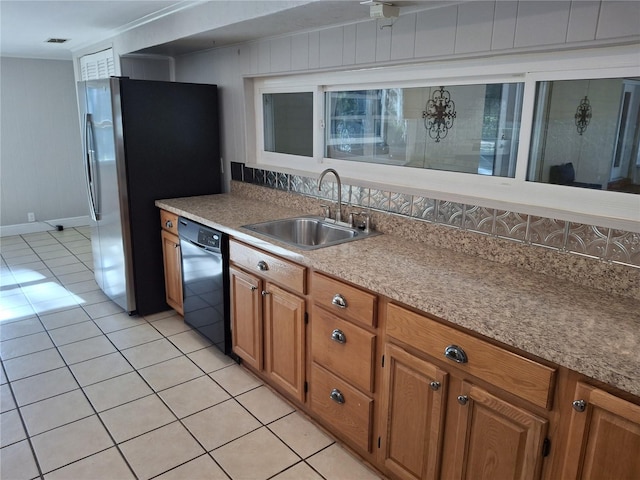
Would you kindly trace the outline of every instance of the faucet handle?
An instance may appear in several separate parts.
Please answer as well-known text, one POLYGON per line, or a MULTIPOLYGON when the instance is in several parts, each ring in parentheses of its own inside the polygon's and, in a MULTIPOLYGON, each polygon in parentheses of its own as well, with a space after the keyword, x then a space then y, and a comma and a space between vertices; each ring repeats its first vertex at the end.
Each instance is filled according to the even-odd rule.
POLYGON ((322 204, 319 206, 323 209, 324 217, 326 218, 330 218, 330 208, 328 205, 322 204))
POLYGON ((351 215, 361 216, 364 220, 358 225, 356 225, 357 228, 362 229, 365 233, 369 233, 371 230, 371 224, 370 213, 362 211, 364 212, 361 212, 354 213, 351 215))

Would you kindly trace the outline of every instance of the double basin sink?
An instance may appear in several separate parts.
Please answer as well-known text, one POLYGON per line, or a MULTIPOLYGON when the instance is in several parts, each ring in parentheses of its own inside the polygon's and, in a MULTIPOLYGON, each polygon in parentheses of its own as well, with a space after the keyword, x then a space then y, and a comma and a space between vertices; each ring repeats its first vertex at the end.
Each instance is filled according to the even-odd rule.
POLYGON ((276 220, 243 226, 246 228, 257 233, 267 236, 300 249, 309 250, 330 246, 365 238, 379 234, 379 232, 365 231, 342 224, 338 224, 331 220, 313 216, 305 216, 276 220))

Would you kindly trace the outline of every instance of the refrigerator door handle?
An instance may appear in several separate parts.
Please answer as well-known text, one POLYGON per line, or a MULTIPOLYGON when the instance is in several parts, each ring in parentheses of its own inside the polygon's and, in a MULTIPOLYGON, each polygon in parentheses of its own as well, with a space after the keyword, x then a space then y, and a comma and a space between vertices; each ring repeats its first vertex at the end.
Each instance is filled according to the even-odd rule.
POLYGON ((97 179, 95 176, 97 172, 94 171, 95 160, 94 156, 93 139, 93 126, 91 118, 91 114, 87 113, 85 119, 85 160, 86 158, 85 169, 87 186, 87 190, 91 216, 94 221, 98 221, 100 218, 100 214, 97 206, 95 189, 97 188, 97 179))

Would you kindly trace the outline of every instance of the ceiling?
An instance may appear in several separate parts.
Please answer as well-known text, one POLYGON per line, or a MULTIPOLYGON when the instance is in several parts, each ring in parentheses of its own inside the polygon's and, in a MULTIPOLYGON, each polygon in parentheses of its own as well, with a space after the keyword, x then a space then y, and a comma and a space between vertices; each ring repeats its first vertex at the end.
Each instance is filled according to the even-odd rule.
POLYGON ((71 51, 111 37, 134 26, 141 21, 149 20, 179 7, 180 1, 43 1, 21 0, 0 0, 0 55, 5 56, 53 59, 71 59, 71 51), (48 38, 68 38, 68 42, 61 44, 45 43, 48 38))
MULTIPOLYGON (((285 8, 275 13, 257 17, 260 1, 230 0, 196 1, 80 0, 0 0, 0 56, 53 59, 72 59, 72 52, 102 41, 140 26, 194 7, 204 8, 215 15, 216 28, 199 32, 187 37, 174 39, 161 45, 156 45, 145 48, 139 52, 162 54, 175 56, 195 51, 258 38, 365 20, 369 18, 369 7, 360 1, 342 0, 335 1, 319 0, 280 2, 285 8), (237 8, 233 19, 225 18, 231 2, 241 5, 245 12, 244 18, 238 18, 237 8), (69 39, 64 43, 46 43, 51 38, 69 39)), ((420 1, 394 1, 394 5, 401 7, 401 14, 412 10, 438 7, 451 1, 424 0, 420 1)), ((261 0, 268 3, 274 0, 261 0)))

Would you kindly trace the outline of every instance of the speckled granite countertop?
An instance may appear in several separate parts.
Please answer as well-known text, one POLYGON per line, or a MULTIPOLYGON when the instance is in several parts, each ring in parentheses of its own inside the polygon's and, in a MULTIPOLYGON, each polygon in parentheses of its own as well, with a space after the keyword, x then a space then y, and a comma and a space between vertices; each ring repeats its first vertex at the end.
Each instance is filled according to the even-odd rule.
POLYGON ((387 234, 311 251, 299 250, 242 228, 243 225, 311 213, 259 202, 233 194, 223 194, 156 201, 157 206, 220 230, 265 250, 364 287, 387 297, 578 372, 636 395, 640 395, 640 302, 630 298, 614 296, 598 290, 576 285, 551 277, 508 267, 489 261, 387 234))

